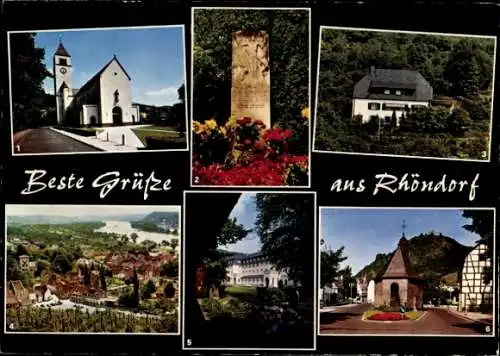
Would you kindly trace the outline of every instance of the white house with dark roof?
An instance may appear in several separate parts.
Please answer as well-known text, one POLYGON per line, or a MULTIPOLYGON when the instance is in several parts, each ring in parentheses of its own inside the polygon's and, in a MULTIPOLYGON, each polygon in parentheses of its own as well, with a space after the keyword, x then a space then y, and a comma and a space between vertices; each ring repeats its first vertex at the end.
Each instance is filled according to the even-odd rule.
POLYGON ((247 254, 243 253, 229 253, 227 260, 228 262, 227 273, 227 284, 231 285, 260 286, 277 287, 280 280, 284 286, 292 285, 285 270, 279 270, 267 260, 261 252, 247 254))
POLYGON ((67 119, 73 124, 78 124, 82 126, 116 126, 139 123, 139 106, 132 105, 131 78, 115 56, 105 65, 79 89, 72 87, 72 73, 73 69, 70 55, 61 41, 53 57, 54 92, 56 97, 57 120, 60 125, 67 119))
POLYGON ((414 109, 430 106, 433 96, 433 88, 419 72, 410 70, 378 69, 371 67, 370 73, 364 76, 354 87, 352 107, 352 117, 361 116, 363 123, 368 122, 371 118, 391 119, 394 112, 398 121, 404 113, 414 109))

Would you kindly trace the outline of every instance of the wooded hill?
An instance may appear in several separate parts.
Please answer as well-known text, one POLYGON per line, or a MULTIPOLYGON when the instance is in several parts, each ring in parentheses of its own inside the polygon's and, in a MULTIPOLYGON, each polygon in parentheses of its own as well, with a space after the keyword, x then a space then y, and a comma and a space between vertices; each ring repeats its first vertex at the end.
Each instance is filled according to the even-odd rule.
MULTIPOLYGON (((419 234, 409 240, 409 258, 415 273, 429 280, 444 279, 450 284, 456 283, 456 279, 463 266, 466 257, 474 247, 465 246, 459 243, 451 237, 437 233, 419 234)), ((365 276, 369 279, 373 278, 384 269, 390 258, 393 253, 380 253, 375 256, 375 260, 362 269, 356 276, 357 278, 365 276)))
POLYGON ((139 221, 148 222, 161 223, 165 220, 166 224, 169 225, 177 226, 179 223, 179 213, 177 212, 152 212, 146 216, 142 219, 139 221))

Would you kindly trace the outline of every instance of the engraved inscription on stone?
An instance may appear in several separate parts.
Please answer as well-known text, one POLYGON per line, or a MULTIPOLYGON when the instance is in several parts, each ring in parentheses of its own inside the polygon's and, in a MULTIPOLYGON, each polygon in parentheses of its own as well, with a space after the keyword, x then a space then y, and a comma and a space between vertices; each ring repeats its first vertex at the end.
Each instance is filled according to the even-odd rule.
POLYGON ((250 32, 239 31, 232 34, 232 72, 231 115, 238 117, 249 117, 263 121, 267 128, 271 127, 270 118, 270 82, 269 59, 269 35, 264 31, 248 33, 250 32))

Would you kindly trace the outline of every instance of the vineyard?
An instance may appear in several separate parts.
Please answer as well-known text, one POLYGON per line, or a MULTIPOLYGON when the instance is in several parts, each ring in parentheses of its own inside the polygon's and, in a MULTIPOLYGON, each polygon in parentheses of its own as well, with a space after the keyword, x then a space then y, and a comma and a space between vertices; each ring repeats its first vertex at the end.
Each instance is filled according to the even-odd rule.
POLYGON ((7 310, 6 321, 7 329, 11 331, 22 332, 63 332, 84 333, 88 332, 97 333, 109 332, 114 333, 174 333, 178 331, 178 317, 177 313, 160 318, 156 316, 142 316, 138 317, 131 314, 127 314, 108 310, 100 312, 91 313, 76 309, 54 310, 50 308, 20 308, 7 310))

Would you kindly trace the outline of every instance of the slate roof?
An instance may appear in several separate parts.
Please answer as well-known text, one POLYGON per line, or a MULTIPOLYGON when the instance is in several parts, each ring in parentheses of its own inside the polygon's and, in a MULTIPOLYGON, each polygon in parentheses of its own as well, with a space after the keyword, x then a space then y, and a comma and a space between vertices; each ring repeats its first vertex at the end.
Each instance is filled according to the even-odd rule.
POLYGON ((85 90, 89 88, 97 82, 101 75, 108 67, 113 61, 116 61, 119 66, 123 71, 129 80, 131 80, 130 76, 128 74, 124 68, 115 56, 113 56, 113 58, 107 63, 90 79, 79 89, 73 94, 75 95, 80 92, 84 94, 85 90))
POLYGON ((384 267, 377 275, 375 278, 376 280, 397 278, 398 279, 404 278, 413 279, 421 279, 414 271, 411 264, 408 253, 408 240, 403 236, 400 240, 397 248, 393 253, 384 267))
POLYGON ((387 69, 376 69, 372 67, 369 74, 365 75, 354 87, 353 98, 364 99, 386 99, 393 100, 416 101, 430 101, 433 97, 433 91, 432 87, 422 75, 418 71, 387 69), (389 95, 372 93, 371 88, 404 89, 413 90, 414 95, 389 95))
POLYGON ((262 257, 263 259, 263 255, 261 252, 249 253, 230 252, 226 252, 229 254, 228 261, 228 262, 239 261, 243 263, 248 263, 252 259, 262 257))
POLYGON ((62 41, 61 41, 55 53, 55 55, 58 55, 62 56, 71 57, 69 53, 67 51, 63 45, 62 41))

